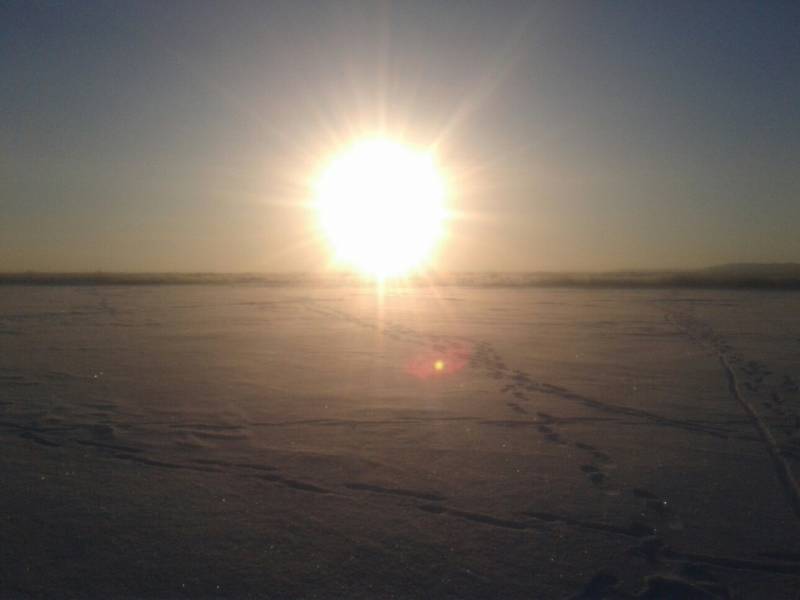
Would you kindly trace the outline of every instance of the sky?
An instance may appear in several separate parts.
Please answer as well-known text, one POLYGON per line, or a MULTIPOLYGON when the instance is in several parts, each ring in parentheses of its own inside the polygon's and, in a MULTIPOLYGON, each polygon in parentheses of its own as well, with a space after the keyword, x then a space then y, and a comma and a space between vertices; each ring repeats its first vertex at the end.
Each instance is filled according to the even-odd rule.
POLYGON ((583 270, 691 268, 730 262, 800 261, 800 2, 501 2, 487 1, 265 2, 77 2, 34 0, 0 4, 0 271, 317 271, 330 266, 309 202, 312 175, 344 145, 377 133, 434 151, 449 183, 448 204, 454 213, 433 264, 439 270, 583 270))

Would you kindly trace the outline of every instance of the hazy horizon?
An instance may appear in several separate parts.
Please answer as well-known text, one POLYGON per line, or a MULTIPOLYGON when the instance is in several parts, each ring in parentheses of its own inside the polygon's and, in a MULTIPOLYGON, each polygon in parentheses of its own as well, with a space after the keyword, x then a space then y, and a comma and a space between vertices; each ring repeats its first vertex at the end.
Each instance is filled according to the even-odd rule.
POLYGON ((404 289, 422 292, 450 288, 511 288, 524 289, 547 288, 600 289, 663 289, 800 290, 800 263, 741 263, 714 266, 691 270, 541 271, 472 271, 450 272, 431 271, 376 280, 372 275, 354 270, 303 272, 110 272, 0 272, 0 286, 187 286, 245 286, 312 289, 317 288, 365 288, 371 290, 382 290, 378 295, 404 289))
POLYGON ((360 137, 381 134, 421 147, 434 146, 450 188, 447 200, 452 217, 430 263, 438 271, 603 271, 625 269, 686 269, 729 262, 800 262, 800 174, 800 7, 794 3, 527 3, 339 3, 331 5, 297 2, 215 4, 211 2, 73 4, 10 2, 0 8, 0 72, 6 84, 0 92, 0 145, 5 159, 0 163, 0 271, 278 272, 325 271, 331 259, 309 205, 312 177, 338 150, 360 137))
MULTIPOLYGON (((776 261, 756 262, 735 261, 731 262, 710 264, 693 267, 656 267, 589 269, 514 269, 452 270, 428 269, 413 272, 406 276, 399 276, 394 279, 402 279, 406 277, 424 277, 431 274, 454 275, 475 273, 522 274, 603 274, 626 273, 674 273, 717 270, 722 269, 767 270, 782 269, 800 269, 800 262, 787 261, 783 262, 776 261)), ((222 275, 267 275, 352 276, 357 277, 362 275, 355 269, 328 267, 314 270, 282 269, 255 271, 244 270, 232 271, 204 269, 182 271, 172 270, 155 271, 139 269, 123 270, 90 269, 70 270, 28 269, 10 269, 0 271, 0 275, 34 274, 39 275, 222 275)))

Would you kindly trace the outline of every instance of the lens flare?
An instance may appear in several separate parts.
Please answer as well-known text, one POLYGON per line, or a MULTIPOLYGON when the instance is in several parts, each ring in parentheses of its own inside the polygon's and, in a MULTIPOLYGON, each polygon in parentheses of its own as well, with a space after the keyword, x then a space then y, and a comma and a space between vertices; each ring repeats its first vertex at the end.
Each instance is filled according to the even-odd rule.
POLYGON ((436 378, 446 378, 460 373, 468 364, 473 352, 472 345, 465 343, 451 343, 443 350, 435 351, 423 351, 411 357, 406 366, 406 372, 416 379, 425 380, 436 378))

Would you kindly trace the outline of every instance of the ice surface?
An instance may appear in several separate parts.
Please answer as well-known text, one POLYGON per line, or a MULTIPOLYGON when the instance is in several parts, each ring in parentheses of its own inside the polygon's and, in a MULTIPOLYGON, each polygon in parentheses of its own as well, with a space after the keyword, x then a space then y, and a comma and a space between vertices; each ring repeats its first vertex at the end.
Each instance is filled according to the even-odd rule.
POLYGON ((382 296, 367 288, 272 287, 256 285, 164 286, 6 286, 0 290, 0 478, 0 589, 5 595, 266 596, 283 597, 673 597, 797 598, 800 587, 800 292, 772 291, 533 289, 461 287, 390 289, 382 296))

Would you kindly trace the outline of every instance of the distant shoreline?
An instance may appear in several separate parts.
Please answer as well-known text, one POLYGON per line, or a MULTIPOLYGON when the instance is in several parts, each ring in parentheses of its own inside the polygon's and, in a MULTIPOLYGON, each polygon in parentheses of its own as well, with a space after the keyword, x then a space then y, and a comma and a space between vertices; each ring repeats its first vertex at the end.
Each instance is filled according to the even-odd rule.
MULTIPOLYGON (((386 282, 389 287, 427 287, 431 286, 501 288, 550 288, 554 287, 628 289, 646 288, 775 289, 800 290, 800 264, 778 265, 729 265, 688 271, 649 271, 573 272, 558 273, 550 272, 480 272, 418 275, 386 282)), ((82 273, 17 272, 13 273, 0 273, 0 286, 148 286, 171 285, 248 285, 272 287, 373 287, 376 281, 359 275, 345 274, 255 273, 120 273, 104 272, 82 273)))

